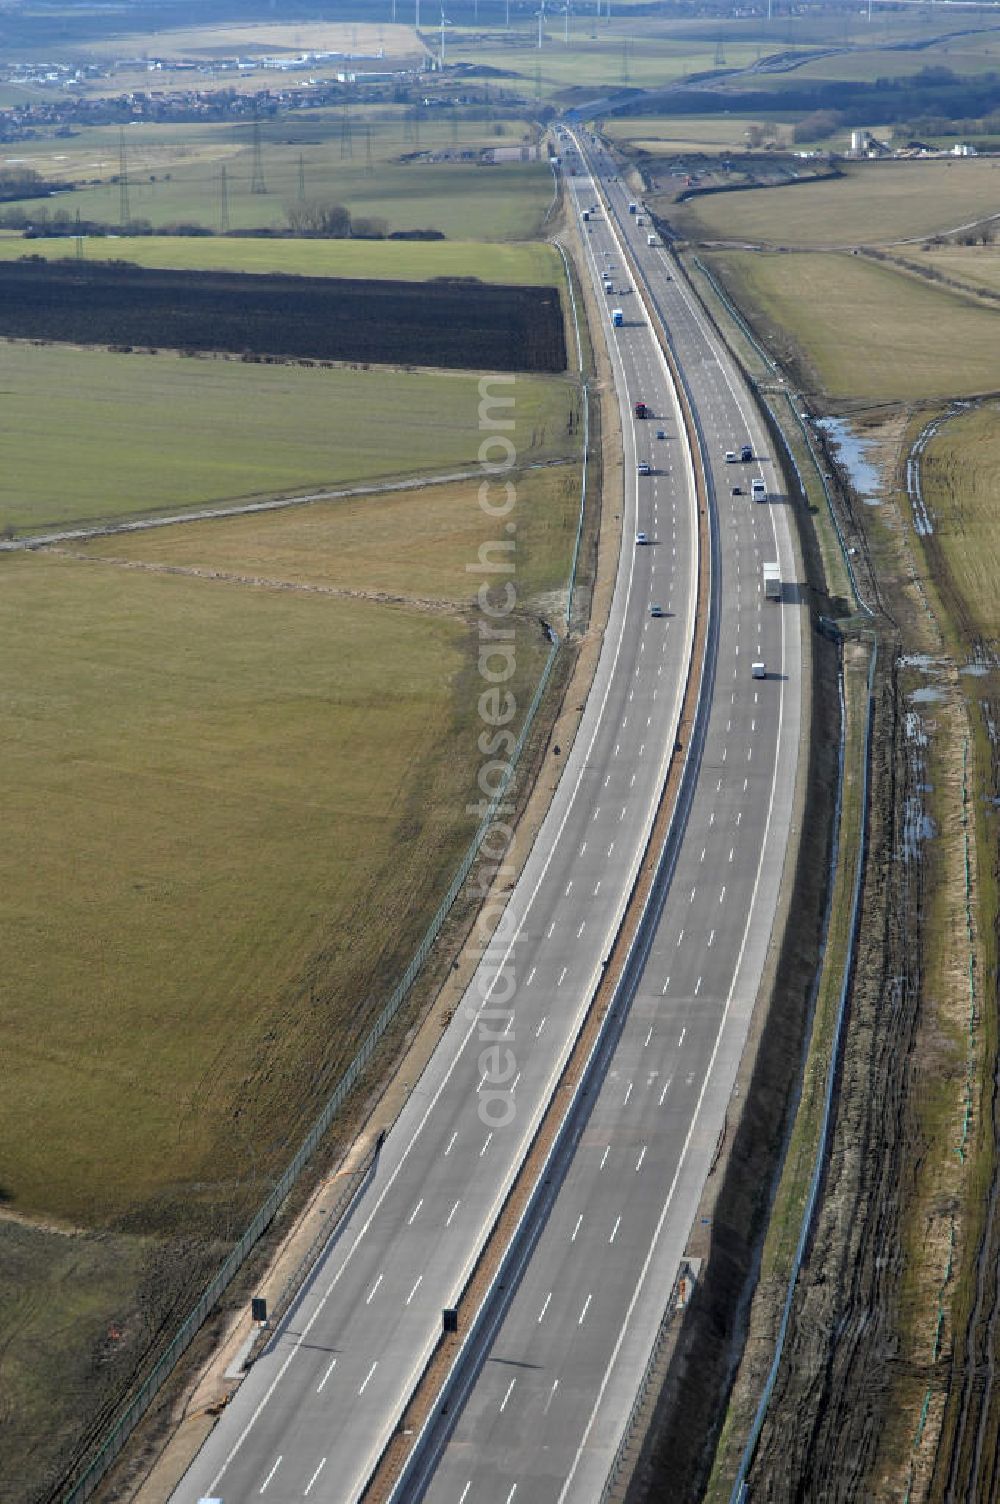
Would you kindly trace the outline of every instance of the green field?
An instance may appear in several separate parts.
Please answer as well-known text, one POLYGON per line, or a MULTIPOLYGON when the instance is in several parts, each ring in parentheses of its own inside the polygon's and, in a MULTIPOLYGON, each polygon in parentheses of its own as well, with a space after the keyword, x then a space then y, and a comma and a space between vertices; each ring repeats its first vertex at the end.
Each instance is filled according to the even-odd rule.
MULTIPOLYGON (((25 532, 114 518, 476 465, 478 447, 478 377, 424 372, 259 366, 236 361, 0 344, 0 373, 7 437, 0 483, 0 527, 25 532)), ((567 424, 578 399, 572 383, 558 379, 517 377, 517 442, 523 463, 573 452, 567 424)))
POLYGON ((736 240, 793 247, 875 245, 942 232, 1000 210, 1000 164, 984 157, 950 161, 922 160, 849 164, 842 179, 696 198, 669 211, 681 233, 694 238, 736 240))
MULTIPOLYGON (((471 480, 382 496, 353 498, 272 513, 159 529, 149 533, 97 540, 86 547, 87 553, 172 566, 205 568, 269 578, 273 576, 298 584, 396 596, 429 598, 461 610, 471 606, 479 581, 466 570, 466 562, 475 558, 483 533, 482 515, 476 503, 477 482, 471 480)), ((575 531, 580 501, 580 468, 571 464, 518 474, 517 590, 521 606, 542 609, 545 594, 563 586, 566 577, 567 539, 575 531)))
MULTIPOLYGON (((476 242, 417 242, 161 236, 86 238, 82 246, 86 261, 123 258, 142 266, 266 273, 278 272, 312 276, 379 278, 420 281, 438 277, 475 277, 486 283, 522 285, 563 285, 565 280, 562 261, 555 249, 543 243, 495 244, 476 242)), ((40 254, 51 260, 76 256, 76 239, 25 240, 21 234, 0 232, 0 259, 11 259, 40 254)))
MULTIPOLYGON (((626 144, 655 156, 695 152, 718 154, 746 150, 746 133, 749 128, 763 123, 759 117, 727 115, 720 116, 636 117, 616 118, 607 122, 603 132, 615 143, 626 144)), ((787 134, 791 117, 781 116, 777 122, 780 130, 787 134)))
POLYGON ((1000 247, 993 245, 980 246, 963 246, 913 247, 907 249, 905 259, 915 264, 935 271, 948 278, 968 285, 972 288, 1000 292, 1000 247))
MULTIPOLYGON (((203 1186, 190 1200, 245 1202, 248 1142, 274 1170, 349 1057, 375 1007, 374 977, 395 974, 442 890, 469 830, 463 807, 474 786, 475 684, 467 678, 473 639, 460 616, 31 555, 7 561, 1 613, 9 661, 3 759, 18 808, 9 810, 0 864, 8 984, 2 1012, 7 1064, 0 1116, 5 1192, 14 1209, 93 1225, 145 1206, 161 1222, 180 1184, 203 1186)), ((536 624, 522 643, 520 684, 528 684, 543 652, 536 624)), ((337 548, 333 520, 326 547, 337 548)))
POLYGON ((996 525, 1000 510, 1000 407, 989 404, 949 420, 927 445, 921 461, 923 490, 934 521, 933 546, 942 555, 951 589, 960 601, 967 639, 979 638, 994 656, 1000 643, 1000 611, 998 607, 997 582, 1000 577, 1000 531, 996 525))
MULTIPOLYGON (((305 122, 271 121, 262 130, 263 193, 253 192, 252 127, 240 124, 186 127, 136 126, 126 134, 130 216, 160 226, 187 221, 219 229, 223 221, 223 166, 228 223, 232 229, 283 228, 303 188, 306 198, 346 204, 354 216, 384 219, 390 232, 432 228, 455 240, 514 241, 532 239, 552 198, 552 176, 546 162, 507 162, 485 167, 473 162, 400 160, 417 152, 441 153, 517 143, 530 127, 503 122, 427 119, 399 110, 387 120, 357 116, 346 124, 339 112, 317 111, 305 122)), ((62 213, 113 225, 121 220, 118 131, 103 127, 76 141, 19 144, 8 150, 0 165, 25 165, 79 185, 47 202, 23 201, 18 206, 36 215, 62 213)))
POLYGON ((412 25, 347 20, 339 22, 305 20, 277 23, 257 19, 235 24, 213 21, 203 26, 167 27, 148 33, 127 33, 89 42, 86 49, 89 55, 111 59, 149 54, 159 58, 186 59, 258 54, 296 54, 306 50, 373 52, 380 47, 388 57, 409 56, 423 50, 412 25))
POLYGON ((746 303, 758 328, 796 369, 803 387, 838 400, 855 399, 873 402, 955 396, 995 390, 1000 383, 997 355, 1000 339, 1000 312, 865 258, 841 254, 803 253, 790 255, 723 252, 707 258, 722 273, 738 301, 746 303))
POLYGON ((908 78, 931 66, 946 68, 963 77, 991 71, 1000 71, 1000 41, 996 29, 992 28, 974 36, 961 36, 938 41, 931 51, 856 48, 846 52, 805 61, 792 75, 793 80, 816 79, 855 80, 865 82, 891 78, 908 78))
MULTIPOLYGON (((24 1504, 176 1302, 183 1310, 290 1154, 391 989, 438 902, 469 836, 478 757, 478 644, 466 566, 497 533, 472 482, 416 493, 102 539, 69 555, 46 551, 6 558, 0 617, 10 661, 2 736, 11 800, 0 861, 7 980, 0 1011, 7 1061, 0 1110, 4 1155, 0 1268, 7 1299, 0 1323, 0 1379, 11 1414, 0 1443, 4 1498, 24 1504)), ((509 686, 523 715, 548 649, 537 615, 561 602, 578 518, 579 469, 572 465, 517 475, 516 672, 509 686)))

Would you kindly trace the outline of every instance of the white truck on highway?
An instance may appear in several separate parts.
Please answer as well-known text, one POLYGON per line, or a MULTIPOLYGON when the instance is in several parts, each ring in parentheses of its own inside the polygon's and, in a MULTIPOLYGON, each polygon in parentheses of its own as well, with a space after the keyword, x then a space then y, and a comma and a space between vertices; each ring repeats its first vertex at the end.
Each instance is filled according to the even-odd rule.
POLYGON ((757 477, 752 479, 751 484, 751 493, 752 499, 756 502, 765 502, 767 498, 766 484, 762 478, 757 477))
POLYGON ((659 244, 657 236, 654 234, 647 234, 647 245, 651 247, 657 246, 659 244))
POLYGON ((782 601, 782 583, 780 569, 778 562, 763 562, 762 569, 764 597, 768 600, 782 601))

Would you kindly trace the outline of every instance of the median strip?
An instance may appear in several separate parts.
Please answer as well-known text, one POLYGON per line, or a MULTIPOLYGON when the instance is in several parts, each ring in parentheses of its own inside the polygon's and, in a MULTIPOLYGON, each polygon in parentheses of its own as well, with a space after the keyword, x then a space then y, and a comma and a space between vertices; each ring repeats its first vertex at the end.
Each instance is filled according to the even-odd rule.
POLYGON ((442 1333, 394 1433, 371 1476, 363 1495, 367 1504, 382 1504, 396 1496, 417 1444, 431 1423, 453 1370, 474 1336, 511 1254, 514 1241, 551 1158, 561 1132, 599 1046, 644 915, 675 816, 687 761, 686 752, 694 732, 702 693, 711 579, 706 485, 692 411, 671 353, 657 320, 654 324, 677 392, 694 471, 698 542, 698 576, 694 631, 674 749, 643 859, 604 971, 544 1117, 457 1304, 457 1332, 442 1333))

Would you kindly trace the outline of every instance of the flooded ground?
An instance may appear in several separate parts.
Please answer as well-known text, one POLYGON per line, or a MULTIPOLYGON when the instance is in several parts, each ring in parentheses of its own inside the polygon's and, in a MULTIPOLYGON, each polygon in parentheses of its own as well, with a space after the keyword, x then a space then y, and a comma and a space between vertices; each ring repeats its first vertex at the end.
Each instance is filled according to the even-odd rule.
POLYGON ((877 467, 871 458, 871 453, 876 447, 875 443, 860 436, 849 420, 829 417, 815 420, 815 426, 824 433, 834 453, 836 460, 846 471, 853 489, 866 504, 875 506, 881 504, 883 489, 882 478, 877 467))

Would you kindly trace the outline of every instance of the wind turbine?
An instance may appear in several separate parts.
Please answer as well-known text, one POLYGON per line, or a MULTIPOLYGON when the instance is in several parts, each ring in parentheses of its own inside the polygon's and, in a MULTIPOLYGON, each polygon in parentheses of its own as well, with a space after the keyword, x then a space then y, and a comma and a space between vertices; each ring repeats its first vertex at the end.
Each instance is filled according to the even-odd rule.
POLYGON ((451 23, 446 19, 443 3, 440 12, 440 44, 439 67, 443 70, 445 65, 446 49, 446 26, 451 23))
POLYGON ((541 7, 536 14, 538 19, 538 41, 537 46, 540 51, 543 46, 543 41, 545 18, 545 0, 541 0, 541 7))
POLYGON ((569 38, 569 19, 571 11, 571 7, 570 0, 567 0, 563 7, 564 17, 564 44, 568 44, 569 38))

